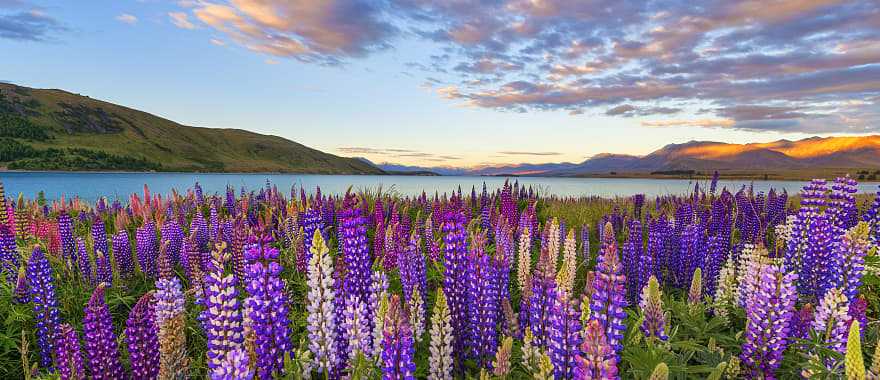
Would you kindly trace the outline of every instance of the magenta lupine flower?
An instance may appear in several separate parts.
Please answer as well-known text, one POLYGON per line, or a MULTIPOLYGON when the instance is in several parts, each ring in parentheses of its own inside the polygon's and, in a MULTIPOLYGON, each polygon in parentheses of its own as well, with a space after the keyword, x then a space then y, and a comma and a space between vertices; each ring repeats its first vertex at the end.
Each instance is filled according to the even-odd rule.
POLYGON ((52 269, 43 251, 39 246, 35 246, 28 263, 27 271, 28 283, 30 287, 30 297, 33 307, 35 324, 37 331, 38 345, 40 349, 42 367, 52 370, 52 354, 56 346, 56 342, 60 320, 58 312, 58 306, 52 269))
POLYGON ((601 324, 598 320, 593 319, 587 323, 584 339, 581 348, 581 352, 576 356, 577 365, 574 369, 574 380, 614 380, 619 379, 617 366, 618 362, 617 355, 613 348, 608 342, 607 337, 601 324))
POLYGON ((104 299, 105 284, 101 283, 95 289, 85 309, 84 326, 84 338, 89 367, 93 379, 100 380, 111 380, 124 379, 125 375, 120 359, 117 342, 117 338, 113 330, 112 319, 107 305, 104 299))
POLYGON ((161 235, 163 242, 167 244, 166 250, 172 263, 179 263, 181 258, 180 258, 184 237, 184 232, 180 224, 176 220, 170 219, 161 226, 161 235))
POLYGON ((745 304, 747 323, 741 355, 741 360, 752 378, 773 379, 781 361, 783 353, 787 347, 790 334, 790 324, 795 308, 795 303, 797 299, 795 284, 798 276, 793 273, 784 273, 780 266, 768 264, 763 264, 759 270, 759 275, 758 287, 749 294, 745 295, 745 304))
POLYGON ((159 247, 156 235, 155 225, 151 222, 146 222, 143 226, 139 227, 136 232, 136 246, 138 259, 141 271, 148 277, 153 278, 157 276, 157 260, 159 252, 159 247))
POLYGON ((860 328, 860 333, 863 337, 864 331, 864 326, 866 326, 867 320, 866 311, 867 313, 868 302, 863 296, 859 296, 850 303, 848 311, 848 315, 852 321, 858 321, 860 328))
POLYGON ((254 371, 250 368, 249 357, 246 351, 241 348, 237 348, 227 352, 225 354, 220 367, 213 371, 210 376, 211 380, 250 380, 254 378, 254 371))
POLYGON ((205 277, 204 290, 205 296, 203 301, 205 308, 202 312, 200 318, 207 337, 207 363, 211 372, 217 370, 222 364, 228 352, 242 347, 244 339, 243 333, 241 304, 238 298, 237 284, 235 278, 227 269, 227 264, 230 254, 222 244, 213 250, 210 271, 205 277))
POLYGON ((131 250, 131 245, 128 234, 125 230, 121 230, 113 235, 112 242, 113 255, 117 265, 117 269, 121 278, 126 278, 134 273, 134 265, 131 250))
POLYGON ((468 264, 466 240, 466 234, 464 226, 464 216, 459 212, 451 211, 444 217, 445 221, 442 227, 444 243, 444 276, 443 287, 449 303, 451 322, 454 334, 454 352, 460 360, 464 349, 464 341, 468 315, 467 292, 467 268, 468 264))
POLYGON ((126 322, 125 332, 131 366, 131 374, 134 379, 156 379, 159 371, 159 353, 158 328, 155 322, 155 303, 152 291, 142 296, 132 309, 126 322))
POLYGON ((512 194, 512 190, 508 182, 506 180, 500 195, 501 211, 502 215, 507 221, 509 225, 514 225, 518 222, 518 218, 516 202, 513 198, 512 194))
POLYGON ((597 319, 601 325, 607 336, 609 343, 617 353, 622 349, 622 340, 626 327, 624 323, 628 313, 623 309, 628 305, 625 298, 626 292, 625 284, 627 280, 622 273, 623 269, 618 256, 617 246, 611 224, 607 223, 604 229, 603 237, 604 245, 601 258, 598 263, 592 286, 592 294, 590 307, 592 311, 592 318, 597 319))
POLYGON ((60 325, 59 336, 56 353, 57 370, 62 380, 82 380, 86 379, 86 374, 82 356, 78 333, 67 323, 60 325))
POLYGON ((245 258, 248 262, 247 273, 248 283, 246 287, 249 295, 245 301, 245 306, 248 311, 248 317, 255 335, 258 376, 262 378, 267 378, 279 373, 283 366, 283 356, 292 350, 288 316, 289 302, 284 283, 280 276, 282 268, 278 261, 279 255, 279 249, 268 246, 268 241, 261 244, 252 244, 245 248, 245 258))
POLYGON ((571 379, 574 374, 574 369, 577 365, 577 356, 580 352, 580 347, 582 343, 581 336, 580 311, 576 301, 564 292, 560 292, 554 301, 553 311, 550 316, 551 322, 549 338, 549 355, 554 367, 554 376, 558 379, 571 379))
POLYGON ((413 359, 414 355, 414 344, 412 330, 409 324, 409 318, 398 295, 393 295, 389 302, 388 310, 385 317, 381 357, 382 361, 382 379, 387 380, 404 380, 415 379, 414 375, 416 367, 413 359))
POLYGON ((87 251, 85 241, 80 238, 76 238, 77 244, 78 265, 81 278, 86 284, 92 284, 95 280, 91 268, 91 262, 90 257, 87 251))

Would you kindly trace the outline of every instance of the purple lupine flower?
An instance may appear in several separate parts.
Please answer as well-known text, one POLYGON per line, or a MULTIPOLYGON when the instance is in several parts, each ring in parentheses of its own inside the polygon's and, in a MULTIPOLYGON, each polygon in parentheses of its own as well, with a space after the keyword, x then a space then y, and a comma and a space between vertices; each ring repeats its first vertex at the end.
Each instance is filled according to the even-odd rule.
POLYGON ((448 300, 454 337, 453 350, 460 361, 464 348, 465 329, 468 314, 467 291, 467 257, 466 234, 464 224, 464 215, 456 211, 450 211, 444 216, 445 220, 442 227, 444 243, 444 275, 443 288, 448 300))
POLYGON ((180 224, 175 220, 171 219, 161 225, 161 235, 163 242, 168 244, 166 248, 172 263, 179 263, 181 259, 181 253, 184 237, 184 232, 180 224))
POLYGON ((84 240, 80 238, 77 238, 78 265, 81 277, 83 281, 87 284, 91 284, 95 282, 91 268, 91 260, 89 255, 86 249, 86 245, 84 240))
POLYGON ((848 299, 852 300, 856 298, 858 294, 858 290, 861 285, 861 280, 865 270, 865 257, 871 245, 869 239, 869 227, 867 223, 862 222, 845 233, 835 244, 832 248, 832 252, 831 257, 834 261, 828 264, 827 270, 830 278, 836 286, 840 288, 848 299))
MULTIPOLYGON (((73 234, 73 225, 72 220, 66 211, 63 210, 59 212, 58 219, 58 228, 61 247, 62 257, 68 268, 72 268, 72 263, 76 262, 76 251, 75 242, 73 234)), ((0 208, 4 207, 1 203, 0 208)))
POLYGON ((801 272, 807 279, 803 281, 804 287, 803 293, 821 298, 825 292, 835 287, 837 280, 832 273, 836 270, 832 266, 832 248, 835 244, 831 224, 826 213, 816 215, 809 220, 808 235, 806 239, 806 249, 803 254, 801 272))
POLYGON ((104 298, 105 283, 100 283, 95 289, 85 309, 84 326, 84 338, 89 367, 93 379, 100 380, 105 379, 109 380, 124 379, 125 375, 120 359, 117 342, 117 338, 113 330, 112 318, 104 298))
POLYGON ((598 263, 595 277, 592 286, 592 295, 590 307, 592 311, 592 318, 597 319, 600 323, 608 339, 608 343, 618 352, 622 349, 622 338, 626 328, 624 321, 627 315, 624 309, 627 305, 625 297, 626 293, 625 285, 626 281, 617 251, 617 245, 614 239, 614 233, 610 223, 606 223, 603 235, 607 243, 603 249, 601 259, 598 263))
MULTIPOLYGON (((367 302, 369 295, 369 288, 371 280, 371 267, 372 260, 370 256, 365 217, 361 214, 362 208, 358 206, 358 198, 352 194, 347 194, 343 203, 343 210, 339 215, 339 242, 341 253, 345 262, 345 276, 343 286, 345 293, 357 297, 357 302, 367 302)), ((369 320, 371 316, 364 316, 369 320)))
POLYGON ((839 231, 845 231, 855 226, 858 219, 858 210, 854 194, 858 192, 858 183, 847 175, 846 177, 837 177, 832 185, 832 191, 829 196, 828 208, 826 212, 831 215, 831 220, 835 228, 839 231))
MULTIPOLYGON (((304 254, 297 257, 297 267, 300 272, 304 273, 306 272, 306 268, 311 259, 312 254, 311 249, 313 242, 314 232, 323 230, 322 220, 319 211, 313 208, 310 208, 304 212, 301 220, 300 220, 303 230, 303 250, 304 254)), ((323 232, 321 232, 322 236, 323 238, 323 232)))
POLYGON ((635 303, 637 296, 643 285, 639 283, 640 275, 642 271, 641 266, 646 263, 642 260, 645 256, 643 246, 641 222, 637 219, 632 219, 629 225, 629 234, 623 248, 623 263, 624 273, 627 279, 627 298, 630 303, 635 303))
POLYGON ((19 254, 17 248, 14 232, 12 228, 3 224, 0 224, 0 271, 5 272, 7 283, 13 283, 19 268, 19 254))
POLYGON ((28 263, 27 274, 30 291, 30 299, 32 303, 42 366, 51 370, 52 366, 52 354, 56 346, 60 321, 58 306, 52 269, 43 251, 39 246, 35 246, 28 263))
POLYGON ((858 321, 860 328, 860 333, 863 337, 864 331, 864 327, 867 322, 867 318, 866 311, 867 313, 868 303, 864 297, 860 296, 850 303, 848 311, 848 315, 852 321, 858 321))
POLYGON ((234 276, 228 272, 227 265, 230 255, 224 243, 219 243, 212 253, 212 259, 209 271, 205 277, 204 290, 204 309, 201 314, 200 319, 207 337, 207 362, 209 369, 212 373, 220 368, 228 352, 243 347, 244 338, 243 333, 241 304, 238 299, 237 284, 234 276))
POLYGON ((257 360, 255 364, 260 378, 267 378, 280 373, 283 365, 283 357, 293 349, 290 340, 291 333, 289 327, 290 322, 288 316, 289 302, 284 283, 280 276, 283 269, 279 263, 279 249, 269 246, 267 241, 260 244, 252 244, 245 248, 245 258, 248 262, 246 275, 248 279, 247 290, 249 295, 245 301, 245 306, 248 311, 248 318, 255 336, 255 340, 257 360))
POLYGON ((70 325, 65 323, 60 326, 59 335, 56 353, 57 370, 62 380, 82 380, 86 379, 86 375, 78 334, 70 325))
POLYGON ((186 342, 184 312, 185 300, 178 277, 167 277, 161 276, 156 282, 156 290, 155 297, 156 301, 155 314, 156 323, 159 333, 160 356, 159 377, 163 379, 187 379, 188 359, 186 352, 186 342))
POLYGON ((527 300, 527 306, 522 308, 521 313, 527 314, 521 317, 528 321, 534 337, 534 344, 539 347, 546 348, 549 346, 549 332, 551 324, 550 316, 553 312, 553 308, 557 295, 555 276, 555 265, 550 260, 550 253, 544 248, 540 253, 536 269, 531 278, 531 295, 527 300))
POLYGON ((814 310, 812 304, 807 303, 795 312, 792 317, 790 323, 790 336, 794 338, 803 339, 808 339, 813 320, 815 319, 814 310))
POLYGON ((409 317, 398 295, 394 295, 390 298, 388 309, 385 315, 381 358, 382 362, 382 379, 387 380, 404 380, 415 379, 414 344, 412 330, 409 324, 409 317))
POLYGON ((817 280, 814 272, 816 264, 814 258, 819 249, 824 248, 820 245, 826 243, 824 222, 817 222, 813 220, 819 215, 820 208, 825 205, 826 181, 815 179, 801 190, 801 206, 792 225, 792 230, 787 245, 785 256, 785 267, 798 274, 798 292, 802 294, 814 295, 817 288, 817 280), (811 237, 814 232, 820 232, 820 236, 811 237), (820 223, 823 225, 814 226, 815 223, 820 223))
MULTIPOLYGON (((518 221, 517 208, 516 203, 512 196, 512 190, 508 182, 506 180, 500 195, 501 209, 501 213, 504 218, 506 218, 509 225, 515 225, 518 221)), ((533 231, 537 231, 535 228, 533 231)))
POLYGON ((714 195, 716 191, 718 182, 720 176, 718 171, 716 169, 713 174, 710 184, 710 195, 714 195))
POLYGON ((213 204, 209 210, 208 233, 208 237, 209 241, 213 242, 217 240, 217 237, 220 232, 219 216, 217 212, 216 208, 213 204))
POLYGON ((131 365, 131 371, 133 379, 156 379, 159 371, 159 352, 158 329, 155 323, 155 303, 152 291, 142 296, 132 309, 127 320, 125 333, 131 365))
POLYGON ((367 318, 367 308, 365 302, 360 302, 355 294, 349 294, 346 298, 343 314, 342 328, 345 332, 346 346, 347 351, 345 356, 349 358, 355 358, 358 352, 368 355, 372 350, 370 339, 371 339, 370 322, 367 318))
POLYGON ((795 303, 798 297, 794 286, 798 276, 793 273, 784 273, 780 266, 769 264, 760 264, 758 287, 752 290, 750 294, 745 295, 745 304, 747 324, 741 358, 751 377, 771 379, 775 377, 775 373, 780 364, 783 353, 787 347, 790 334, 790 322, 795 309, 795 303))
POLYGON ((126 278, 134 273, 134 265, 131 250, 131 245, 128 234, 125 230, 121 230, 114 234, 112 240, 113 257, 116 262, 118 271, 121 278, 126 278))
POLYGON ((470 356, 476 359, 478 366, 482 366, 495 352, 497 348, 497 333, 496 328, 500 315, 500 293, 498 269, 496 260, 491 259, 485 251, 485 235, 477 234, 472 237, 471 251, 468 258, 468 279, 467 283, 468 311, 468 320, 469 330, 467 338, 470 356))
POLYGON ((112 283, 113 278, 112 267, 108 254, 101 251, 95 250, 95 257, 96 277, 98 283, 105 283, 109 287, 112 283))
POLYGON ((254 378, 254 371, 250 368, 249 357, 246 351, 241 348, 237 348, 227 352, 225 354, 220 367, 213 371, 210 376, 211 380, 250 380, 254 378))
POLYGON ((647 337, 655 337, 661 340, 665 341, 669 338, 666 333, 666 317, 663 310, 662 297, 662 292, 656 277, 651 276, 644 288, 642 289, 639 304, 639 308, 642 314, 643 319, 641 329, 647 337))
POLYGON ((30 301, 29 290, 30 292, 27 276, 26 266, 23 266, 19 268, 17 279, 15 285, 13 296, 15 302, 22 304, 28 303, 30 301))
POLYGON ((93 240, 93 246, 96 258, 98 257, 98 252, 102 253, 105 259, 100 263, 96 260, 96 271, 99 282, 108 282, 112 281, 112 269, 109 257, 110 253, 108 245, 108 240, 104 223, 100 217, 95 217, 94 221, 91 227, 91 231, 93 240))
POLYGON ((585 331, 584 338, 581 348, 581 352, 576 356, 577 365, 574 369, 574 379, 579 380, 614 380, 619 379, 617 366, 618 362, 617 354, 614 349, 608 342, 604 329, 598 320, 594 319, 588 322, 585 331))
POLYGON ((580 354, 581 336, 580 312, 576 299, 571 299, 566 292, 560 292, 555 300, 552 313, 550 317, 551 323, 549 337, 550 346, 549 355, 553 365, 555 379, 571 379, 574 374, 574 369, 577 365, 576 356, 580 354))
POLYGON ((136 232, 136 241, 137 255, 141 270, 147 277, 154 278, 157 274, 157 260, 159 252, 159 247, 157 239, 155 225, 151 222, 146 222, 143 226, 139 227, 136 232))
POLYGON ((417 233, 413 233, 409 239, 409 243, 401 256, 400 266, 399 264, 400 277, 403 293, 403 299, 407 300, 411 299, 414 290, 418 290, 420 294, 424 295, 426 291, 427 287, 426 277, 425 258, 421 251, 421 244, 420 239, 417 233))

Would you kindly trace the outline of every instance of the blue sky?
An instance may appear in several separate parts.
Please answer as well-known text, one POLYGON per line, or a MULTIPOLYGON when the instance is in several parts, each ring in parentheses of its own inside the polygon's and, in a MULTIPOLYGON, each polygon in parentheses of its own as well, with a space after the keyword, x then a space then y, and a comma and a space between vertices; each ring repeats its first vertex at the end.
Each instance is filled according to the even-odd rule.
POLYGON ((578 161, 601 152, 645 154, 668 143, 701 140, 752 142, 832 134, 873 133, 880 129, 880 8, 872 1, 704 2, 700 8, 678 0, 637 4, 549 0, 447 1, 440 5, 425 0, 329 1, 238 0, 222 1, 70 1, 0 0, 0 51, 12 54, 0 61, 0 80, 36 87, 59 88, 147 111, 188 125, 239 128, 279 135, 327 152, 406 164, 464 166, 496 163, 578 161))

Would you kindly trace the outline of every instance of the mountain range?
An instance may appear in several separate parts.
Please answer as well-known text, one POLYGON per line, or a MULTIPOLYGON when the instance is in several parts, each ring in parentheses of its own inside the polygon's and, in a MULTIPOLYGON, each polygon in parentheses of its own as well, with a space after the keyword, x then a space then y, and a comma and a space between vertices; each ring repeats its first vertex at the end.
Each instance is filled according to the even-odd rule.
POLYGON ((554 163, 487 166, 470 168, 430 167, 413 167, 391 164, 378 164, 381 169, 402 172, 411 170, 436 173, 446 175, 524 175, 557 176, 584 176, 610 174, 675 174, 693 172, 711 172, 716 170, 722 172, 742 171, 765 172, 832 170, 880 170, 880 135, 866 136, 812 137, 796 141, 782 140, 766 143, 737 144, 707 141, 694 141, 678 144, 670 144, 644 156, 606 153, 598 154, 580 163, 554 163))
POLYGON ((57 89, 36 89, 0 82, 0 168, 28 170, 89 170, 243 172, 269 172, 343 174, 385 174, 382 170, 357 159, 335 156, 277 136, 265 135, 238 129, 204 128, 187 126, 144 112, 57 89))

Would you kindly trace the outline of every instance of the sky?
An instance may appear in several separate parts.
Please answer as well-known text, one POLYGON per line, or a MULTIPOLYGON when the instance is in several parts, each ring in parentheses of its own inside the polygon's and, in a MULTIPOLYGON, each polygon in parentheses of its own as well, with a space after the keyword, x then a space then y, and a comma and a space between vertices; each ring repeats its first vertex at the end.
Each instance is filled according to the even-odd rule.
POLYGON ((188 125, 240 129, 278 135, 329 153, 411 165, 461 167, 504 163, 579 162, 600 152, 646 154, 667 144, 699 140, 747 143, 814 136, 880 133, 880 2, 873 0, 638 1, 612 0, 237 0, 106 0, 96 1, 0 0, 0 80, 38 88, 58 88, 139 109, 188 125))

